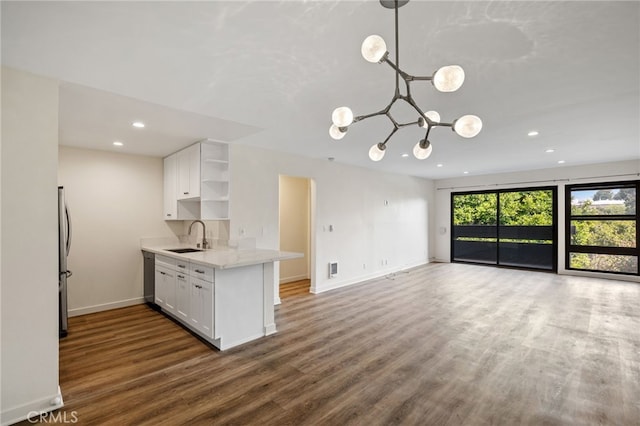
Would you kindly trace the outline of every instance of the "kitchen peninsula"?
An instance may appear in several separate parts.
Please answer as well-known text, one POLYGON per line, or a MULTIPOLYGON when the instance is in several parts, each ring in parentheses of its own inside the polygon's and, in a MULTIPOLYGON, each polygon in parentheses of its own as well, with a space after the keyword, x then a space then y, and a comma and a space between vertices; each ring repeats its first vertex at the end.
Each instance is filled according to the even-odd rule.
POLYGON ((148 240, 142 240, 141 248, 146 257, 154 253, 155 279, 153 301, 163 313, 177 320, 183 325, 221 350, 227 349, 276 332, 274 313, 274 262, 301 257, 301 253, 284 252, 265 249, 237 249, 222 247, 205 250, 199 250, 177 244, 148 240))

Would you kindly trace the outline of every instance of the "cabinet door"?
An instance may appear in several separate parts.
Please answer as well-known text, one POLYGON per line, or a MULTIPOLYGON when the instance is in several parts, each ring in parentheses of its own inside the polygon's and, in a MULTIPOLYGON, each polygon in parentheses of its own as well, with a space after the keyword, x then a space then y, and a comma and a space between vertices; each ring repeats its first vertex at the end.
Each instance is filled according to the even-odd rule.
POLYGON ((165 276, 164 278, 165 272, 161 269, 156 267, 155 272, 155 285, 154 294, 155 302, 159 307, 164 307, 165 293, 165 276))
POLYGON ((196 144, 177 152, 177 200, 184 199, 196 198, 200 196, 200 144, 196 144))
POLYGON ((176 314, 178 318, 188 323, 189 316, 190 302, 190 291, 189 278, 186 274, 178 272, 176 275, 176 314))
POLYGON ((177 199, 176 195, 177 189, 177 154, 173 154, 164 159, 164 213, 163 218, 166 220, 177 220, 177 199))
POLYGON ((175 272, 167 268, 156 266, 155 273, 155 302, 163 309, 171 312, 175 312, 175 272))
POLYGON ((204 335, 213 339, 213 289, 211 283, 192 277, 190 280, 191 285, 190 306, 190 319, 189 324, 204 335))
POLYGON ((202 300, 202 317, 201 326, 200 330, 209 338, 213 338, 214 334, 213 327, 214 329, 213 294, 213 287, 212 283, 208 282, 203 282, 200 292, 202 300))

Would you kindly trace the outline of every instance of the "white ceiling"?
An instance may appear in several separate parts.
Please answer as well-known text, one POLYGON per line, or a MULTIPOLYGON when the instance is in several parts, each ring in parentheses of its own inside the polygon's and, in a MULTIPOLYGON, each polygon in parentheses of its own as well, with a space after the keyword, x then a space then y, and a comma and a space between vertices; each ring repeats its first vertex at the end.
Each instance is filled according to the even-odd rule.
MULTIPOLYGON (((326 1, 136 2, 2 2, 2 64, 61 80, 60 103, 60 144, 163 156, 189 143, 206 138, 258 146, 318 158, 335 157, 335 161, 434 179, 458 176, 555 167, 640 158, 640 1, 501 1, 445 2, 413 0, 400 9, 400 66, 410 74, 429 75, 442 65, 459 64, 466 70, 465 84, 457 93, 438 93, 428 82, 413 82, 412 93, 423 110, 436 109, 447 122, 467 113, 481 116, 485 125, 476 139, 462 139, 446 128, 433 129, 429 138, 435 148, 429 160, 402 158, 424 134, 416 127, 400 129, 390 141, 383 161, 373 164, 366 155, 371 144, 382 141, 392 128, 382 116, 354 124, 344 139, 335 142, 327 135, 333 108, 347 104, 357 115, 371 113, 385 107, 394 92, 395 77, 389 66, 367 63, 360 55, 361 40, 372 33, 383 36, 394 59, 393 11, 380 6, 378 1, 326 1), (148 126, 141 130, 129 127, 133 120, 143 120, 148 126), (126 145, 116 149, 110 143, 119 139, 126 145), (527 137, 529 130, 540 131, 539 137, 527 137)), ((415 121, 415 113, 404 115, 401 107, 397 112, 399 121, 415 121)))

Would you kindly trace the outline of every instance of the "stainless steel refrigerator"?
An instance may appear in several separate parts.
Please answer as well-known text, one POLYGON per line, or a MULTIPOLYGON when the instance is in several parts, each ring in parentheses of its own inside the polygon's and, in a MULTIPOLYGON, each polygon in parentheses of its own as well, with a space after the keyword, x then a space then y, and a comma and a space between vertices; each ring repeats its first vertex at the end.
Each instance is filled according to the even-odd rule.
POLYGON ((71 278, 72 273, 67 266, 67 258, 70 250, 71 240, 71 222, 67 205, 65 198, 64 187, 58 187, 58 201, 59 223, 59 338, 66 337, 68 330, 67 281, 70 276, 71 278))

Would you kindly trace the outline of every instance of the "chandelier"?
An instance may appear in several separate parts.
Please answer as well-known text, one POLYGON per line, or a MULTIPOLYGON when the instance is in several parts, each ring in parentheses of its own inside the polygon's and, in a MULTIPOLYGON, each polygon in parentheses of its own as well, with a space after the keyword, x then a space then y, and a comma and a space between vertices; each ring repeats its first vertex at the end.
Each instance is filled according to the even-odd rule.
POLYGON ((432 76, 416 76, 410 75, 401 70, 399 64, 398 31, 398 9, 410 0, 380 0, 381 5, 386 8, 395 10, 395 48, 396 54, 395 63, 390 60, 385 41, 379 35, 370 35, 363 42, 361 50, 364 59, 372 63, 385 63, 395 70, 396 79, 395 92, 389 104, 382 110, 369 114, 354 117, 352 110, 347 107, 340 107, 335 109, 332 114, 332 124, 329 130, 330 136, 337 141, 343 138, 351 124, 371 117, 385 115, 393 125, 393 129, 384 141, 373 145, 369 151, 369 158, 374 161, 380 161, 384 156, 387 143, 392 136, 401 128, 413 125, 417 125, 426 130, 425 137, 414 145, 413 154, 418 159, 426 159, 431 155, 432 147, 428 139, 431 129, 435 127, 449 127, 460 136, 466 138, 472 138, 480 132, 482 125, 480 118, 474 115, 465 115, 449 123, 441 122, 439 113, 432 111, 423 112, 414 100, 411 94, 411 82, 416 81, 430 81, 437 90, 443 92, 454 92, 462 86, 465 76, 464 71, 459 65, 452 65, 441 67, 432 76), (417 120, 405 123, 398 123, 390 113, 391 107, 399 100, 403 100, 413 107, 418 114, 417 120), (404 81, 406 88, 406 94, 401 94, 399 86, 400 78, 404 81))

